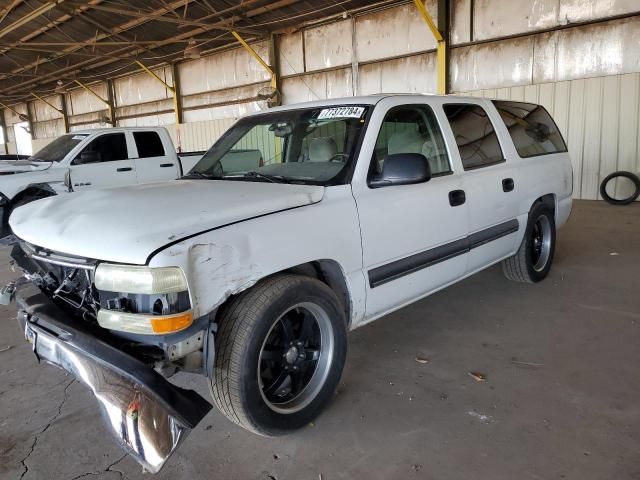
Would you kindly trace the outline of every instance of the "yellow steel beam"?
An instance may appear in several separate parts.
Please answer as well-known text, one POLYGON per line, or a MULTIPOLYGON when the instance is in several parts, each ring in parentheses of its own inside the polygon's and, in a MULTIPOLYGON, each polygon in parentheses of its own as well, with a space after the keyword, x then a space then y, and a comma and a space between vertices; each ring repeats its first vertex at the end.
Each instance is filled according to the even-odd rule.
POLYGON ((27 116, 23 114, 20 113, 13 108, 9 106, 4 103, 0 102, 0 106, 4 107, 4 108, 9 110, 19 117, 19 119, 24 121, 25 118, 27 118, 27 116))
POLYGON ((77 79, 73 81, 80 86, 92 95, 110 108, 111 107, 108 101, 104 99, 89 87, 84 84, 78 80, 77 79))
MULTIPOLYGON (((179 99, 178 97, 179 93, 175 87, 168 84, 163 80, 156 74, 148 68, 140 61, 136 60, 135 63, 145 72, 154 78, 162 84, 166 88, 172 93, 174 111, 176 119, 176 124, 181 124, 181 118, 179 106, 179 99)), ((174 85, 176 85, 175 78, 174 79, 174 85)))
POLYGON ((35 97, 37 99, 41 101, 49 106, 55 110, 62 115, 64 115, 63 111, 45 99, 33 92, 31 92, 31 95, 35 97))
POLYGON ((277 88, 277 82, 276 75, 274 71, 269 64, 265 62, 255 50, 235 31, 231 31, 232 34, 244 48, 248 51, 250 55, 256 59, 271 76, 271 85, 273 88, 277 88))
POLYGON ((106 105, 108 110, 110 122, 114 127, 116 126, 115 122, 115 118, 113 106, 109 101, 104 99, 93 90, 89 87, 76 79, 73 81, 80 86, 96 98, 106 105))
POLYGON ((437 42, 437 93, 443 95, 447 93, 446 89, 447 79, 447 45, 446 40, 438 29, 433 19, 426 8, 422 0, 413 0, 424 21, 427 25, 437 42))
POLYGON ((134 62, 139 66, 148 74, 157 80, 161 83, 169 90, 173 93, 175 93, 175 91, 174 87, 169 85, 156 74, 145 66, 144 64, 137 60, 134 62))

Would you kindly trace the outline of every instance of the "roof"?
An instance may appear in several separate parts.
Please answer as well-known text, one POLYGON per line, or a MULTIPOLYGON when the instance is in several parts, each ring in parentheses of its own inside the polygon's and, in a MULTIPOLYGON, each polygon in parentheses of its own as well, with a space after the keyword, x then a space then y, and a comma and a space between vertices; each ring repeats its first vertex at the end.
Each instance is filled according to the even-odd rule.
POLYGON ((288 32, 329 17, 372 7, 371 2, 366 0, 333 0, 329 2, 316 2, 309 0, 234 0, 141 0, 5 0, 0 7, 0 102, 13 102, 34 98, 31 92, 42 96, 54 93, 59 80, 65 86, 74 84, 75 79, 86 82, 119 76, 141 70, 134 60, 140 61, 150 68, 175 62, 184 58, 185 49, 191 41, 204 53, 238 45, 230 31, 235 30, 248 41, 266 39, 273 33, 288 32))
POLYGON ((273 107, 263 111, 252 113, 246 116, 258 115, 262 114, 295 109, 323 107, 347 105, 374 105, 386 98, 400 96, 414 99, 423 99, 428 103, 428 99, 445 97, 452 102, 459 102, 463 103, 472 100, 476 100, 479 98, 467 96, 441 95, 414 93, 383 93, 371 95, 325 99, 273 107))

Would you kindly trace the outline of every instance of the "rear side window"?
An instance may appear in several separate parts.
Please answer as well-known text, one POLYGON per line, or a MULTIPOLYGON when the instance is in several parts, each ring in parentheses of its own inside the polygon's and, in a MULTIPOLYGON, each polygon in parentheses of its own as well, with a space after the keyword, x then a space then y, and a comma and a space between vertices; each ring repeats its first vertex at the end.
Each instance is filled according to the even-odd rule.
POLYGON ((165 154, 164 148, 162 142, 158 133, 153 131, 146 132, 141 131, 139 132, 133 132, 133 134, 137 149, 139 158, 155 157, 164 156, 165 154))
POLYGON ((448 104, 443 107, 452 129, 460 154, 463 166, 465 170, 473 169, 496 164, 504 161, 504 157, 494 128, 486 112, 482 107, 472 104, 448 104))
POLYGON ((493 101, 494 104, 506 125, 519 156, 523 158, 567 151, 566 145, 554 121, 544 107, 535 104, 507 101, 493 101))

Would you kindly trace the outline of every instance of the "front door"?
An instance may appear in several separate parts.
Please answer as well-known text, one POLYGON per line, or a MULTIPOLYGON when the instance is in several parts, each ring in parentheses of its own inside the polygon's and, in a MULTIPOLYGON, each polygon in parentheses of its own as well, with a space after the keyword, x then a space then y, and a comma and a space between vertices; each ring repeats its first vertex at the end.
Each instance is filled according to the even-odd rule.
POLYGON ((70 177, 71 185, 74 191, 92 188, 130 185, 137 184, 134 160, 129 158, 125 132, 103 134, 92 140, 72 162, 70 168, 70 177), (90 163, 85 162, 90 158, 90 163))
POLYGON ((422 103, 393 105, 401 99, 386 99, 377 106, 369 128, 378 131, 369 171, 369 179, 379 172, 387 155, 402 153, 419 153, 425 155, 430 163, 432 178, 425 183, 372 188, 361 182, 354 182, 353 187, 361 225, 364 273, 367 281, 367 296, 366 315, 369 320, 425 295, 459 278, 466 271, 467 255, 466 242, 467 232, 467 204, 455 195, 462 189, 460 174, 453 170, 439 124, 431 107, 422 103), (376 126, 376 112, 382 112, 383 117, 376 126), (382 103, 391 103, 386 113, 382 103))

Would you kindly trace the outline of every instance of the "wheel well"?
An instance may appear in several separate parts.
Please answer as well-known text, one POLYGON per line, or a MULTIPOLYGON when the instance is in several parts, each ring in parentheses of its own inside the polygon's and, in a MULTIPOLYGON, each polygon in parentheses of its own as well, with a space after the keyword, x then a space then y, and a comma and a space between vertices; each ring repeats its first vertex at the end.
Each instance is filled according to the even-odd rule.
POLYGON ((31 186, 20 192, 11 200, 11 204, 15 205, 25 199, 32 199, 28 201, 30 201, 51 196, 55 195, 55 193, 42 187, 35 186, 31 186))
POLYGON ((351 300, 347 284, 340 265, 335 260, 326 259, 322 259, 295 266, 284 271, 285 272, 308 276, 320 280, 332 289, 342 304, 347 321, 347 328, 349 328, 351 323, 351 300))
POLYGON ((551 209, 555 217, 556 205, 556 199, 554 194, 546 194, 536 199, 536 200, 533 204, 531 209, 533 209, 533 206, 537 203, 541 203, 545 205, 549 208, 551 209))
MULTIPOLYGON (((277 272, 262 279, 278 274, 285 273, 307 276, 321 281, 331 288, 338 298, 343 307, 347 321, 347 330, 351 325, 351 312, 352 308, 351 299, 345 278, 340 266, 335 260, 323 259, 305 263, 277 272)), ((224 301, 224 302, 215 312, 215 322, 219 321, 220 315, 223 310, 236 295, 232 295, 224 301)))

